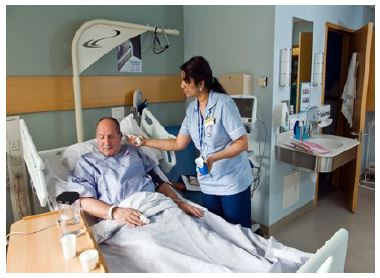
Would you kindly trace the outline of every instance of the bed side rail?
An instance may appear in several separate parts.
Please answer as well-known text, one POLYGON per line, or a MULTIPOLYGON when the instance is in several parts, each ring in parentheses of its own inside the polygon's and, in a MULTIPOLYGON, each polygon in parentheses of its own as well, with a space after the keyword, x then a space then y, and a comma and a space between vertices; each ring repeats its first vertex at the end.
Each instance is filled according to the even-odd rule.
POLYGON ((346 229, 341 228, 328 240, 324 244, 297 272, 300 273, 310 273, 314 272, 321 273, 329 272, 340 273, 344 272, 345 261, 346 257, 348 240, 348 233, 346 229))
POLYGON ((31 136, 27 127, 24 120, 22 118, 20 121, 20 130, 21 138, 23 149, 23 156, 34 187, 41 206, 44 207, 46 206, 48 199, 48 195, 45 177, 43 171, 45 167, 43 160, 40 157, 36 149, 31 136))
MULTIPOLYGON (((141 127, 144 132, 151 138, 162 139, 175 139, 176 136, 169 134, 159 122, 147 108, 142 110, 141 123, 141 127)), ((161 151, 163 158, 159 161, 159 165, 162 170, 166 173, 170 172, 171 168, 176 165, 176 157, 174 151, 161 151)))

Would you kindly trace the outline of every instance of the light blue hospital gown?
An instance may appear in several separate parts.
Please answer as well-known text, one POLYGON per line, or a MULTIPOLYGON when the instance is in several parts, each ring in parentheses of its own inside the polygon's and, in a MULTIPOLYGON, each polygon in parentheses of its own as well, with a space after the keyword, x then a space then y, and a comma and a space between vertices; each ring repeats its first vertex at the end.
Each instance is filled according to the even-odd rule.
MULTIPOLYGON (((228 95, 210 91, 207 104, 205 111, 204 120, 210 117, 215 118, 215 123, 209 127, 203 127, 202 148, 200 142, 201 120, 198 108, 198 100, 196 99, 190 104, 186 111, 186 115, 183 121, 179 134, 189 135, 197 148, 200 152, 203 158, 207 158, 207 156, 216 152, 223 150, 233 143, 233 141, 246 134, 245 128, 242 122, 238 108, 232 98, 228 95)), ((253 181, 252 172, 246 152, 245 151, 232 158, 228 159, 224 159, 214 162, 210 174, 204 175, 198 177, 202 192, 213 195, 231 195, 239 193, 247 189, 253 181)))
POLYGON ((135 192, 145 191, 154 192, 155 186, 151 178, 147 173, 156 167, 155 162, 141 152, 137 147, 130 145, 122 145, 121 149, 117 155, 110 157, 106 157, 98 151, 85 154, 78 160, 77 164, 68 180, 67 190, 75 191, 79 193, 81 197, 91 197, 102 201, 110 205, 116 205, 135 192))

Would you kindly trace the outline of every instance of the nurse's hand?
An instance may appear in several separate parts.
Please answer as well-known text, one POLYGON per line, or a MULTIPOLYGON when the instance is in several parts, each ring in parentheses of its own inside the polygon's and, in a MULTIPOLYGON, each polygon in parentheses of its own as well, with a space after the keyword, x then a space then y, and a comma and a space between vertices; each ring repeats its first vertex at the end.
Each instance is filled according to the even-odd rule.
POLYGON ((128 141, 132 144, 136 146, 143 146, 145 144, 145 140, 143 136, 129 135, 127 135, 128 141))
POLYGON ((214 161, 214 160, 212 156, 213 155, 211 155, 207 157, 206 161, 205 161, 208 167, 208 171, 210 174, 214 161))
POLYGON ((140 218, 141 213, 137 210, 130 208, 126 208, 116 207, 113 212, 113 219, 120 223, 125 224, 126 224, 131 227, 141 226, 145 223, 141 221, 140 218))

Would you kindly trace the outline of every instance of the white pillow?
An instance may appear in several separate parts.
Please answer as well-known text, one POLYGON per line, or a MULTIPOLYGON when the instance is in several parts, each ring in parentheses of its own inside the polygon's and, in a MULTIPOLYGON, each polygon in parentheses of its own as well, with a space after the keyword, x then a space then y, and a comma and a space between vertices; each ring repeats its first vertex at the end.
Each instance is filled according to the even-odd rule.
POLYGON ((84 142, 78 143, 77 143, 67 147, 64 151, 62 155, 62 163, 67 166, 70 171, 74 169, 79 158, 83 155, 90 152, 96 152, 97 148, 96 139, 92 139, 84 142))

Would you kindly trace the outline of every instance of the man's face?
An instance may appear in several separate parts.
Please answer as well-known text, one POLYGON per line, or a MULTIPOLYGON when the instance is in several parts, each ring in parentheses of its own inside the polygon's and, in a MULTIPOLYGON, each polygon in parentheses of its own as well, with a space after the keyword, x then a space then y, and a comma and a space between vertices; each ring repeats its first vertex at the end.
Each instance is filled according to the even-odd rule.
POLYGON ((96 134, 97 143, 99 151, 105 155, 107 157, 113 156, 117 154, 120 150, 121 146, 121 138, 120 134, 117 133, 117 130, 115 124, 112 120, 108 119, 103 119, 98 125, 97 131, 96 134))

